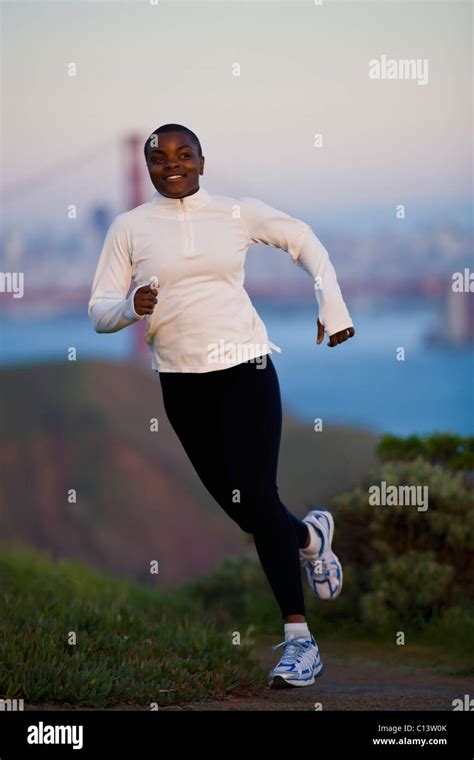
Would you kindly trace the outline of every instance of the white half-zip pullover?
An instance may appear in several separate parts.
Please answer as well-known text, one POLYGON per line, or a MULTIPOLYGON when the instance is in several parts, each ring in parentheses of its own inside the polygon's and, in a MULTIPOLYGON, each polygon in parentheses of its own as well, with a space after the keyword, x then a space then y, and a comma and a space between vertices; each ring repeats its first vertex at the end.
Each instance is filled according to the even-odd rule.
POLYGON ((97 333, 115 332, 141 319, 147 320, 145 339, 151 349, 153 369, 165 372, 206 372, 232 366, 246 360, 273 352, 266 328, 244 288, 244 265, 248 246, 253 243, 264 243, 287 251, 295 263, 311 275, 319 308, 319 318, 329 336, 353 325, 337 281, 336 274, 325 248, 307 224, 257 199, 248 197, 236 198, 211 194, 202 185, 195 194, 179 199, 165 197, 156 191, 149 201, 117 216, 107 232, 94 277, 88 312, 97 333), (158 300, 151 315, 137 315, 133 301, 136 290, 151 281, 154 276, 159 280, 158 300), (131 282, 136 285, 126 297, 131 282))

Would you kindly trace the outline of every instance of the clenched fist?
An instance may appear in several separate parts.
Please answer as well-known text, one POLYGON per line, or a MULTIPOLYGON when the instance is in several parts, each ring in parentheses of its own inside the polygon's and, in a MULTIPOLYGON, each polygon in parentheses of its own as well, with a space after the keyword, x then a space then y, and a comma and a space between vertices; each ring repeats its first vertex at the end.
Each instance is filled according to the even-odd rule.
MULTIPOLYGON (((351 338, 355 335, 355 328, 351 326, 336 333, 335 333, 329 337, 329 341, 326 345, 333 347, 351 338)), ((323 341, 325 328, 318 318, 317 322, 318 332, 316 342, 317 346, 323 341)))
POLYGON ((150 285, 146 285, 139 288, 134 295, 134 308, 137 314, 140 316, 147 314, 152 314, 157 301, 158 288, 161 286, 158 283, 157 287, 153 287, 150 285))

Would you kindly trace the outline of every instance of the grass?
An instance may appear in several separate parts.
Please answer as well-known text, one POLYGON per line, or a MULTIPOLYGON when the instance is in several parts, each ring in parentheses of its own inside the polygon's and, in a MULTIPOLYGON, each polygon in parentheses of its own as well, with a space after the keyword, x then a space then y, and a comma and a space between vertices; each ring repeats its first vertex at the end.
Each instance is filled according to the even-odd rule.
MULTIPOLYGON (((227 559, 212 573, 170 592, 112 578, 74 562, 54 562, 47 554, 12 548, 0 551, 0 698, 22 698, 29 704, 56 702, 99 708, 128 703, 150 707, 153 702, 160 706, 220 698, 232 692, 249 694, 266 683, 267 674, 254 654, 257 646, 274 644, 282 639, 282 620, 267 580, 257 560, 243 557, 227 559), (239 633, 240 645, 233 643, 239 633)), ((329 603, 316 600, 305 585, 308 625, 317 637, 322 651, 348 662, 372 662, 383 667, 420 668, 452 675, 474 675, 474 614, 465 607, 452 608, 420 628, 404 626, 406 645, 396 646, 396 629, 376 629, 353 618, 338 600, 329 603)))
POLYGON ((5 698, 24 698, 30 705, 46 701, 66 702, 80 706, 103 707, 123 703, 168 705, 219 697, 234 690, 247 689, 262 683, 265 675, 252 654, 251 628, 241 632, 240 645, 234 645, 231 630, 217 630, 208 615, 197 614, 187 602, 176 595, 105 576, 78 563, 53 561, 44 553, 37 554, 23 549, 10 549, 0 552, 0 697, 5 698))

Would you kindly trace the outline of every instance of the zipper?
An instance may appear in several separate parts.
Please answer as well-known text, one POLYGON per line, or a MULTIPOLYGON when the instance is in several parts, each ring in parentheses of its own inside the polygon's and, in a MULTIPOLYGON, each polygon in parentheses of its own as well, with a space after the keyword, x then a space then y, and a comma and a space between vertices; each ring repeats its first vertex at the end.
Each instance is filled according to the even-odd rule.
POLYGON ((183 198, 179 198, 179 205, 181 216, 184 221, 183 228, 184 226, 184 257, 192 257, 195 255, 194 250, 194 239, 192 227, 188 217, 186 213, 186 205, 183 198))

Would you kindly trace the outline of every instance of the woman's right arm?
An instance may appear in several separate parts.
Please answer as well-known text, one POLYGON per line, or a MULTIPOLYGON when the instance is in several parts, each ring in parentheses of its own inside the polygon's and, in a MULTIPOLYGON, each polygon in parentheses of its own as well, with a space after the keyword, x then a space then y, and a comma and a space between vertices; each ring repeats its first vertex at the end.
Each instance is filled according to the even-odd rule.
POLYGON ((88 305, 88 314, 93 324, 95 331, 99 333, 107 333, 116 332, 144 318, 146 314, 139 315, 134 309, 134 297, 137 290, 143 286, 136 286, 126 298, 132 277, 132 264, 130 247, 120 214, 112 223, 106 235, 93 281, 91 295, 88 305))

